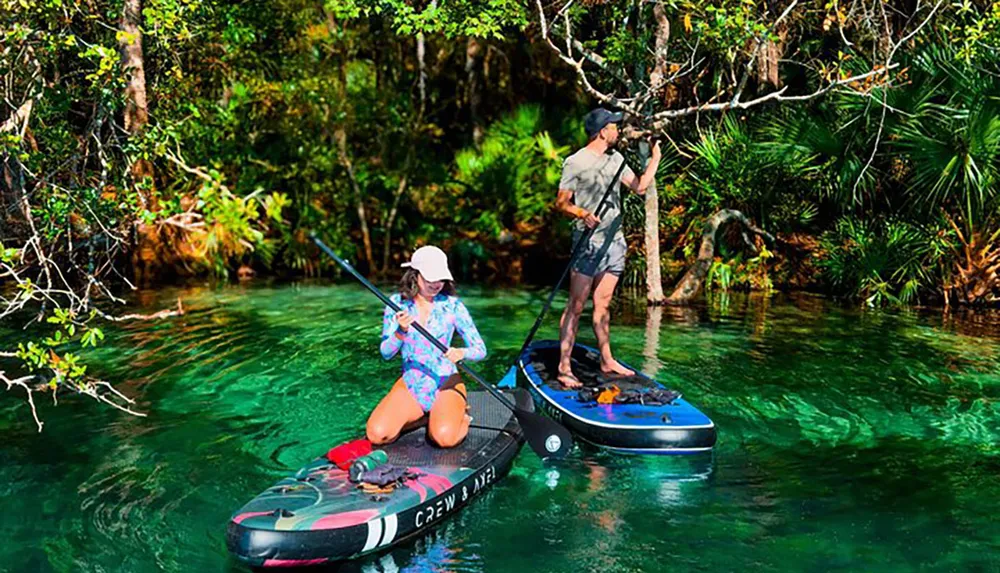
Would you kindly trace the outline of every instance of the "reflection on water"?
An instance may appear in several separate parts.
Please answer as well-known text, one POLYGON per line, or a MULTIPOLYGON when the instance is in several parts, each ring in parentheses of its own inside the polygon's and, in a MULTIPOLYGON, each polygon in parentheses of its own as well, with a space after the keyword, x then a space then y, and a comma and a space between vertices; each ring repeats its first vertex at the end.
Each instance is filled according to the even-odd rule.
MULTIPOLYGON (((997 400, 1000 396, 1000 316, 997 312, 861 311, 809 294, 768 296, 732 294, 689 307, 660 307, 647 313, 644 302, 616 301, 612 338, 619 357, 675 388, 710 415, 720 428, 715 454, 686 457, 627 457, 581 446, 567 461, 544 464, 525 448, 510 476, 431 535, 411 540, 388 553, 327 570, 364 571, 493 571, 830 570, 997 570, 1000 503, 997 400)), ((140 292, 140 306, 154 310, 183 299, 187 315, 166 321, 125 324, 109 331, 105 346, 86 353, 94 368, 137 399, 148 418, 131 418, 67 396, 58 408, 44 402, 45 433, 37 435, 17 395, 0 402, 0 478, 5 502, 0 521, 7 543, 0 547, 0 571, 244 571, 225 551, 223 538, 227 516, 250 497, 329 447, 354 435, 396 375, 398 364, 382 362, 377 350, 381 311, 372 296, 353 286, 300 285, 140 292)), ((491 356, 476 368, 494 380, 506 370, 546 293, 465 288, 462 293, 487 341, 491 356)), ((549 319, 538 338, 556 337, 555 318, 549 319)), ((591 344, 592 335, 584 329, 580 341, 591 344)), ((6 341, 23 334, 0 332, 6 341)))

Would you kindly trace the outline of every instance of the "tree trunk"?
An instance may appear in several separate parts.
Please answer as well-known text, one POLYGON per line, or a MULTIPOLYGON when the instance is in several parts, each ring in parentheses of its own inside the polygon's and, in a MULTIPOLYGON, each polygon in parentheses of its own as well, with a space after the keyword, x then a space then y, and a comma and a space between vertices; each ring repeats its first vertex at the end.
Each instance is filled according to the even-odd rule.
POLYGON ((355 198, 357 214, 359 219, 363 242, 364 252, 370 272, 376 269, 374 261, 371 237, 368 225, 363 193, 357 180, 350 157, 347 151, 346 140, 346 133, 342 128, 336 130, 335 135, 337 142, 340 162, 345 169, 355 198))
MULTIPOLYGON (((23 196, 24 174, 20 161, 10 153, 2 154, 2 164, 3 202, 4 206, 19 204, 23 196)), ((0 133, 15 132, 24 137, 32 110, 34 100, 29 99, 24 103, 0 126, 0 133)), ((5 230, 7 215, 11 210, 7 209, 0 219, 0 230, 5 230)))
MULTIPOLYGON (((0 165, 2 169, 3 195, 3 212, 0 216, 0 230, 5 234, 17 235, 7 229, 10 219, 9 215, 14 205, 20 206, 24 196, 24 174, 20 161, 10 154, 4 154, 0 165)), ((26 214, 26 220, 30 220, 30 209, 26 214)))
POLYGON ((393 198, 393 202, 385 223, 385 239, 383 251, 383 261, 381 273, 384 275, 388 273, 391 248, 392 230, 394 222, 398 212, 398 207, 402 196, 404 195, 408 185, 408 166, 401 179, 393 198))
POLYGON ((467 76, 466 97, 470 112, 470 120, 473 130, 472 134, 475 145, 479 146, 483 137, 483 128, 479 114, 479 107, 481 99, 481 95, 478 84, 478 63, 481 58, 482 46, 477 38, 471 37, 467 39, 465 69, 467 76))
MULTIPOLYGON (((646 190, 645 199, 645 234, 647 300, 648 304, 661 304, 664 300, 661 273, 659 224, 658 207, 658 193, 655 179, 646 190)), ((657 24, 655 58, 654 68, 650 75, 651 85, 659 85, 664 82, 668 72, 667 56, 670 33, 670 26, 662 2, 657 2, 653 9, 654 16, 657 24)))
POLYGON ((705 224, 698 256, 694 264, 686 273, 666 302, 670 304, 687 304, 700 292, 705 278, 714 259, 716 238, 718 230, 722 225, 730 221, 736 221, 744 227, 743 238, 752 249, 757 250, 746 234, 747 230, 768 240, 773 243, 774 237, 752 224, 746 216, 737 210, 723 209, 714 214, 705 224))
POLYGON ((420 98, 420 109, 424 111, 426 103, 426 85, 427 75, 425 59, 425 40, 424 35, 422 32, 417 35, 417 49, 416 49, 418 64, 418 83, 420 98))
MULTIPOLYGON (((416 51, 418 63, 418 80, 420 99, 420 115, 422 116, 426 108, 426 91, 427 73, 425 57, 426 49, 425 37, 422 31, 417 36, 417 47, 416 51)), ((432 0, 430 4, 431 10, 437 7, 437 0, 432 0)))
POLYGON ((662 285, 660 251, 659 221, 658 208, 658 193, 655 180, 646 188, 645 199, 645 243, 646 267, 647 304, 661 304, 665 299, 662 285))
MULTIPOLYGON (((131 136, 139 135, 148 123, 148 110, 141 27, 142 19, 142 0, 125 0, 121 23, 121 33, 119 39, 122 66, 128 78, 125 96, 124 122, 127 133, 131 136)), ((137 159, 130 168, 134 183, 141 184, 148 178, 153 178, 153 170, 151 162, 145 159, 137 159)), ((149 194, 140 188, 139 194, 140 204, 147 209, 156 210, 155 206, 150 204, 149 194)))
MULTIPOLYGON (((120 24, 119 45, 122 68, 128 79, 125 94, 124 125, 130 137, 139 136, 148 122, 148 111, 141 26, 142 20, 142 0, 125 0, 120 24)), ((133 269, 136 283, 147 284, 154 278, 159 258, 158 253, 163 244, 155 227, 138 222, 135 227, 135 244, 132 256, 133 269)), ((151 211, 157 211, 158 207, 151 198, 150 190, 153 185, 154 168, 149 160, 140 158, 134 161, 130 168, 130 172, 140 206, 151 211)))
POLYGON ((783 87, 779 75, 779 61, 783 54, 785 47, 784 43, 788 30, 785 24, 781 22, 775 32, 780 39, 776 42, 767 39, 761 49, 760 55, 757 61, 758 73, 758 82, 762 84, 770 84, 776 88, 783 87))
POLYGON ((655 86, 659 86, 664 83, 669 71, 667 57, 669 48, 670 28, 669 21, 664 8, 662 2, 658 2, 654 5, 653 12, 657 27, 655 43, 654 62, 654 67, 650 75, 650 85, 655 86))
POLYGON ((654 5, 653 12, 657 27, 655 40, 654 67, 650 75, 650 85, 659 87, 662 93, 660 97, 661 105, 666 108, 673 107, 680 97, 680 91, 675 81, 667 81, 670 74, 677 72, 680 68, 680 64, 670 64, 667 59, 669 48, 669 42, 671 33, 669 20, 662 2, 658 2, 654 5))

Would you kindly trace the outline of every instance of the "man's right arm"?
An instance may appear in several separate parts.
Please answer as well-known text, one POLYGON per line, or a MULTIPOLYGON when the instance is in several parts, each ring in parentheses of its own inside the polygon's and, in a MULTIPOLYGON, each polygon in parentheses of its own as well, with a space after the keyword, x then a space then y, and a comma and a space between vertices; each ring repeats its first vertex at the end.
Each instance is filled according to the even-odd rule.
POLYGON ((573 191, 566 189, 559 189, 556 200, 555 207, 557 210, 575 219, 583 219, 586 226, 592 228, 600 223, 600 219, 592 213, 572 203, 573 191))
POLYGON ((555 206, 556 209, 564 214, 574 218, 581 218, 586 215, 586 211, 580 207, 576 206, 572 201, 574 193, 572 190, 566 189, 559 189, 557 195, 555 206))

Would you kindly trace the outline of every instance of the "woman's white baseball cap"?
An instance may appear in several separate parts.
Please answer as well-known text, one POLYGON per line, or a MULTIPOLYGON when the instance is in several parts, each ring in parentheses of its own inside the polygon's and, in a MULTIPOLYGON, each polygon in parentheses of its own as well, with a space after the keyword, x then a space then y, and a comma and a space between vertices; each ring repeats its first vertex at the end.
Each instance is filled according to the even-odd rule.
POLYGON ((412 255, 410 261, 402 264, 401 266, 416 269, 426 281, 431 282, 443 281, 444 280, 454 281, 453 277, 448 267, 447 258, 446 254, 439 248, 435 246, 424 246, 417 249, 412 255))

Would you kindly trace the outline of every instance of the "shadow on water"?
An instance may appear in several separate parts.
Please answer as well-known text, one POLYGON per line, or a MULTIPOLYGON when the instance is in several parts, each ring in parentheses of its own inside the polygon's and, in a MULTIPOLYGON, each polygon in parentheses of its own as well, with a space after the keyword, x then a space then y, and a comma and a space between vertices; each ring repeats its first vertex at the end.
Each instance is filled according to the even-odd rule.
MULTIPOLYGON (((612 325, 615 354, 682 393, 717 422, 720 439, 713 455, 689 457, 623 457, 584 447, 560 464, 544 464, 525 449, 507 478, 428 536, 414 539, 385 554, 334 568, 345 571, 639 571, 719 569, 931 571, 1000 569, 999 513, 1000 427, 1000 316, 997 312, 877 311, 849 308, 809 294, 762 296, 733 293, 687 307, 646 308, 644 300, 618 299, 612 325)), ((106 345, 84 353, 92 369, 136 398, 147 418, 131 418, 74 396, 61 396, 58 408, 43 399, 44 434, 36 434, 20 397, 11 393, 0 405, 0 474, 5 510, 0 516, 7 543, 0 548, 0 571, 244 571, 226 552, 223 538, 229 514, 254 495, 333 445, 356 435, 367 414, 398 374, 398 362, 385 363, 377 353, 382 308, 356 285, 301 284, 141 292, 140 309, 157 310, 183 299, 187 313, 178 319, 125 324, 107 331, 106 345)), ((502 291, 463 286, 462 295, 487 342, 491 355, 476 368, 496 380, 508 366, 548 292, 502 291)), ((561 293, 538 338, 553 338, 566 293, 561 293)), ((593 336, 585 326, 580 342, 593 345, 593 336)), ((24 334, 2 331, 5 341, 24 334)))

